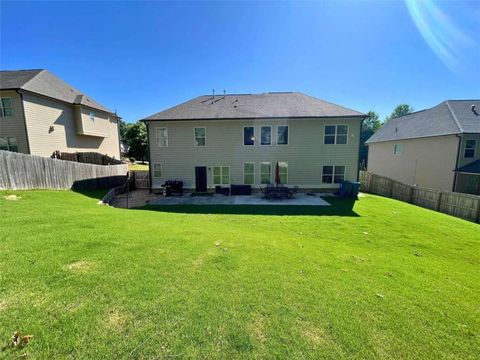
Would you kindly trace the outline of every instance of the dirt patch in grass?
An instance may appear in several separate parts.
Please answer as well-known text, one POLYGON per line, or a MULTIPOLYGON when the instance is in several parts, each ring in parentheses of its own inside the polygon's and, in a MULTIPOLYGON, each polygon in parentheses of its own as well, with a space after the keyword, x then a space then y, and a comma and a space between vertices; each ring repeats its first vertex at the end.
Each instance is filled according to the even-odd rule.
POLYGON ((120 331, 123 330, 126 326, 128 318, 125 314, 115 309, 109 311, 106 318, 106 325, 111 329, 116 331, 120 331))
POLYGON ((333 342, 328 332, 324 329, 318 326, 308 323, 299 323, 298 325, 302 334, 307 341, 314 345, 323 345, 333 342))
POLYGON ((81 260, 83 261, 77 261, 66 265, 66 269, 70 271, 81 273, 87 272, 91 270, 95 267, 95 263, 90 261, 85 261, 81 260))
POLYGON ((4 199, 12 201, 17 201, 21 199, 21 197, 13 194, 11 195, 4 196, 4 199))
POLYGON ((192 264, 195 269, 202 267, 205 261, 210 257, 214 255, 215 254, 211 251, 207 251, 207 252, 200 255, 192 261, 192 264))
POLYGON ((0 300, 0 311, 6 310, 8 306, 7 301, 5 300, 0 300))
POLYGON ((263 316, 261 315, 257 315, 252 323, 250 327, 252 335, 256 339, 263 345, 266 341, 265 324, 265 320, 263 316))

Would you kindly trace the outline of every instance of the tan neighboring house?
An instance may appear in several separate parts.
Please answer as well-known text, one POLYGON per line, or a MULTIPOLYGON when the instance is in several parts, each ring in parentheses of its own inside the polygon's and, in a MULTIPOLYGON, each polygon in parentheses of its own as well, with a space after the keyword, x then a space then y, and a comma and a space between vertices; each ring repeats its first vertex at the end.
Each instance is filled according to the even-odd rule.
POLYGON ((143 119, 147 126, 149 143, 151 187, 158 191, 166 180, 182 180, 185 188, 206 191, 216 186, 251 185, 254 189, 274 182, 276 165, 278 161, 281 183, 308 189, 336 189, 343 180, 358 181, 359 145, 361 123, 365 114, 297 92, 280 93, 208 95, 198 97, 143 119))
POLYGON ((397 180, 403 183, 435 189, 480 195, 480 100, 447 100, 429 109, 416 112, 390 120, 366 142, 369 148, 368 161, 368 171, 397 180))
POLYGON ((54 151, 69 152, 96 152, 120 159, 120 150, 118 122, 120 118, 116 114, 46 70, 20 70, 18 71, 0 71, 0 150, 12 151, 47 157, 51 156, 54 151))

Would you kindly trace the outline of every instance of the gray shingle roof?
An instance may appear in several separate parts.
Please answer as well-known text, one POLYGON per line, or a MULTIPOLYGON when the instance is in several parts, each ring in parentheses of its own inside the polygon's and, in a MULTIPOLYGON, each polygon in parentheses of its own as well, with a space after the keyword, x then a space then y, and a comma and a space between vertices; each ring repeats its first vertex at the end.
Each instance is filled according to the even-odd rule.
POLYGON ((54 75, 47 70, 38 69, 34 70, 26 70, 4 71, 0 71, 0 89, 20 89, 52 98, 73 104, 80 104, 113 114, 113 112, 89 97, 54 75))
POLYGON ((407 115, 392 119, 385 124, 371 137, 365 143, 370 143, 424 137, 466 133, 480 133, 480 114, 480 100, 447 100, 429 109, 416 112, 407 115), (471 109, 472 104, 476 106, 477 115, 471 109))
POLYGON ((142 120, 177 120, 220 119, 245 119, 268 118, 300 118, 323 117, 365 117, 366 115, 360 112, 327 102, 298 92, 289 92, 277 93, 269 92, 271 93, 253 94, 237 94, 217 95, 213 97, 209 95, 200 96, 178 105, 150 116, 142 120))
POLYGON ((455 171, 457 172, 475 174, 480 174, 480 159, 473 162, 456 169, 455 171))

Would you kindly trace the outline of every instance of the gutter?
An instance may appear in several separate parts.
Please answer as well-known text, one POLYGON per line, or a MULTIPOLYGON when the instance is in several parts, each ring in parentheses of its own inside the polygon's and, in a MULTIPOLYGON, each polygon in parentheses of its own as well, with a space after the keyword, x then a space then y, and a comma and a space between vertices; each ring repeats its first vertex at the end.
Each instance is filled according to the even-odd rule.
POLYGON ((455 192, 456 185, 457 181, 457 177, 458 173, 455 171, 458 167, 459 160, 461 147, 462 139, 463 138, 459 135, 458 134, 454 135, 459 139, 457 150, 457 154, 454 173, 454 178, 453 183, 452 192, 455 192))
POLYGON ((23 93, 19 91, 21 90, 19 89, 15 89, 15 90, 19 95, 21 100, 21 104, 23 116, 25 130, 25 134, 27 143, 27 150, 28 154, 31 154, 29 137, 28 136, 28 131, 27 127, 25 111, 24 106, 24 102, 23 93))
POLYGON ((141 120, 145 124, 147 131, 147 148, 149 167, 149 193, 152 193, 152 185, 153 187, 152 181, 152 177, 153 165, 151 159, 152 159, 151 154, 149 128, 149 124, 141 120))
POLYGON ((360 123, 359 140, 358 154, 357 167, 357 177, 356 181, 358 182, 360 178, 359 174, 360 172, 360 162, 361 148, 362 144, 361 139, 363 123, 364 121, 367 117, 363 117, 360 123))
POLYGON ((163 122, 172 121, 178 122, 179 121, 215 121, 238 120, 285 120, 292 119, 305 120, 312 119, 317 120, 342 118, 343 119, 354 119, 359 118, 363 121, 367 116, 364 114, 360 115, 352 115, 330 116, 298 116, 276 117, 270 117, 266 116, 260 117, 249 117, 227 118, 201 118, 167 119, 142 119, 138 121, 142 122, 159 121, 163 122))

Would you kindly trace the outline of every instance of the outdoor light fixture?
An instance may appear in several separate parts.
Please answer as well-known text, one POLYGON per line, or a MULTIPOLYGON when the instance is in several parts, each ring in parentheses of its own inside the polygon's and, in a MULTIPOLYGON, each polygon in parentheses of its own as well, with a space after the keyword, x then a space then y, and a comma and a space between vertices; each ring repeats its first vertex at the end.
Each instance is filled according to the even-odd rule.
POLYGON ((54 126, 53 125, 49 127, 49 133, 52 133, 54 130, 54 126))

